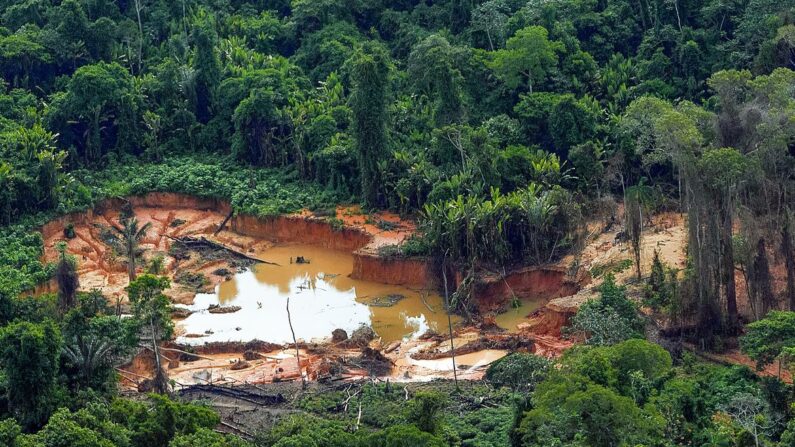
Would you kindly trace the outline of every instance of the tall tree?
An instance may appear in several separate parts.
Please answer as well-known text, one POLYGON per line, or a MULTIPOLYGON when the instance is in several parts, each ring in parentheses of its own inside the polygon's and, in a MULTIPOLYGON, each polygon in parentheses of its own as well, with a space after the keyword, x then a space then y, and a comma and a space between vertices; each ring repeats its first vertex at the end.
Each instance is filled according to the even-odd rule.
POLYGON ((199 122, 207 123, 212 116, 212 109, 215 101, 216 91, 221 81, 222 71, 217 51, 217 43, 218 37, 216 32, 214 14, 202 9, 197 16, 192 34, 192 38, 195 46, 195 52, 193 58, 192 67, 196 73, 195 83, 196 87, 196 98, 197 104, 196 116, 199 122))
POLYGON ((641 264, 642 232, 643 228, 644 216, 650 212, 650 204, 652 191, 648 186, 638 185, 626 189, 624 201, 625 205, 625 211, 626 231, 632 247, 637 279, 640 280, 642 275, 641 264))
POLYGON ((509 6, 505 0, 489 0, 475 7, 472 16, 472 30, 479 31, 485 33, 490 50, 493 51, 498 47, 502 46, 505 38, 505 30, 508 20, 509 6))
POLYGON ((385 50, 377 44, 368 43, 358 50, 352 61, 352 71, 353 89, 350 102, 353 114, 353 128, 362 184, 362 197, 365 205, 369 207, 377 207, 382 205, 384 201, 379 191, 381 183, 379 171, 379 161, 386 155, 387 147, 386 121, 387 87, 390 69, 389 58, 385 50))
POLYGON ((168 380, 162 364, 159 343, 170 338, 173 331, 173 323, 170 316, 171 306, 169 299, 162 292, 171 286, 168 278, 145 274, 130 283, 127 290, 134 317, 140 322, 146 338, 155 359, 154 386, 156 391, 162 394, 168 392, 168 380))
POLYGON ((30 430, 44 424, 53 408, 53 395, 58 366, 58 361, 61 349, 61 334, 56 324, 50 320, 40 324, 25 322, 14 323, 0 330, 0 357, 7 383, 7 392, 9 408, 20 423, 30 430))
POLYGON ((498 77, 502 79, 509 88, 515 89, 525 81, 530 92, 533 93, 534 85, 543 81, 551 70, 557 65, 558 59, 556 51, 562 47, 561 43, 549 41, 547 28, 539 26, 529 26, 518 31, 507 41, 505 49, 501 49, 495 52, 491 65, 498 77))
POLYGON ((150 221, 139 228, 139 223, 136 217, 126 218, 121 220, 122 227, 113 227, 120 237, 121 241, 120 247, 127 259, 129 280, 132 282, 136 279, 136 260, 140 254, 139 244, 143 239, 152 225, 150 221))
POLYGON ((735 265, 733 247, 733 227, 736 198, 738 194, 738 187, 744 183, 748 162, 736 149, 729 148, 707 150, 699 160, 698 166, 704 177, 709 192, 716 204, 719 214, 721 271, 721 275, 727 306, 727 320, 729 330, 737 330, 738 316, 736 296, 735 265))
POLYGON ((408 70, 411 77, 421 91, 434 95, 436 104, 434 112, 434 119, 437 127, 441 127, 459 122, 463 116, 463 106, 460 88, 461 74, 454 64, 453 55, 453 48, 445 38, 439 35, 432 35, 419 43, 413 48, 408 60, 408 70))

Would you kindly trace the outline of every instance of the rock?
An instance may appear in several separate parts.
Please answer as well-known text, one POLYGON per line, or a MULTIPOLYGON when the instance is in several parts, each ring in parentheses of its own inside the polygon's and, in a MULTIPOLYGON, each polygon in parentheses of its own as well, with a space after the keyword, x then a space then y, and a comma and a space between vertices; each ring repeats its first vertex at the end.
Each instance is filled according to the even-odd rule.
POLYGON ((220 314, 233 313, 241 310, 241 306, 222 306, 215 304, 211 304, 208 308, 208 312, 212 314, 220 314))
POLYGON ((257 352, 253 350, 246 350, 243 355, 244 359, 248 361, 251 361, 256 360, 260 358, 260 354, 257 352))
POLYGON ((335 329, 332 333, 332 342, 336 344, 336 343, 340 343, 345 341, 348 340, 348 335, 346 331, 342 329, 335 329))
POLYGON ((194 312, 190 310, 185 308, 178 307, 174 307, 172 310, 171 314, 172 318, 177 319, 184 319, 191 315, 194 312))

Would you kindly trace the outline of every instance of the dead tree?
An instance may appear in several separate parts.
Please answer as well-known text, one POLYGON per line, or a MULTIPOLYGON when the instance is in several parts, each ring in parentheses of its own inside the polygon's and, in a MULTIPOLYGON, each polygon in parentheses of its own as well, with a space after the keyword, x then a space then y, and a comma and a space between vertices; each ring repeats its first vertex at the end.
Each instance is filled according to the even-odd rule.
POLYGON ((294 343, 295 348, 298 371, 301 378, 302 385, 302 389, 306 389, 306 381, 304 377, 303 373, 301 369, 300 352, 297 342, 297 340, 291 320, 291 315, 289 306, 290 298, 287 298, 286 306, 288 321, 294 343))

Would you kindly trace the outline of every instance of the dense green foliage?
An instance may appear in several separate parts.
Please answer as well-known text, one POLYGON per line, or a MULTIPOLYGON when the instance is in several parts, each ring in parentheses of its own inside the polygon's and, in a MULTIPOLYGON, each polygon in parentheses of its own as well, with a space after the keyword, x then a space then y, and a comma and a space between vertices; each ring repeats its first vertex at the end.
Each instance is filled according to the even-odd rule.
MULTIPOLYGON (((0 413, 0 444, 18 446, 244 446, 244 441, 212 432, 219 418, 208 409, 153 396, 147 403, 116 399, 115 364, 143 345, 153 350, 171 333, 164 279, 144 274, 128 288, 135 315, 122 320, 99 293, 75 294, 77 265, 65 254, 55 266, 42 264, 42 237, 32 229, 57 215, 87 208, 107 198, 162 191, 229 200, 236 212, 265 216, 352 201, 419 217, 425 235, 394 251, 399 255, 432 254, 446 273, 466 273, 461 288, 451 296, 454 310, 472 312, 469 294, 478 271, 557 261, 589 236, 588 219, 616 217, 608 202, 621 202, 637 278, 651 274, 644 290, 645 302, 665 315, 677 331, 705 348, 741 331, 738 290, 746 290, 754 318, 768 317, 750 325, 741 347, 762 366, 777 360, 792 365, 792 317, 777 308, 795 309, 795 205, 795 98, 795 3, 789 0, 688 1, 480 0, 0 0, 0 413), (642 237, 648 215, 661 204, 687 214, 688 263, 679 276, 656 261, 650 273, 641 271, 642 237), (24 293, 55 276, 60 293, 29 299, 24 293), (775 262, 786 272, 786 290, 773 290, 775 262), (742 273, 746 288, 736 287, 736 270, 742 273)), ((496 363, 487 375, 490 386, 460 396, 418 391, 407 404, 403 391, 370 385, 343 410, 329 395, 301 400, 304 415, 287 418, 253 441, 258 445, 468 446, 793 445, 795 430, 788 387, 775 380, 760 380, 742 368, 705 367, 688 360, 674 367, 666 351, 640 340, 644 324, 626 290, 609 279, 572 321, 572 331, 589 343, 554 364, 520 353, 496 363), (360 422, 353 411, 358 403, 365 409, 360 422)), ((132 281, 135 277, 136 243, 146 232, 128 221, 120 233, 132 281)), ((156 390, 169 389, 159 364, 156 390)))
POLYGON ((598 345, 611 345, 632 338, 639 338, 643 329, 644 321, 639 317, 635 303, 627 298, 625 288, 616 285, 614 277, 608 275, 599 287, 600 298, 590 300, 582 305, 572 319, 570 327, 564 329, 569 333, 582 338, 587 344, 598 345))

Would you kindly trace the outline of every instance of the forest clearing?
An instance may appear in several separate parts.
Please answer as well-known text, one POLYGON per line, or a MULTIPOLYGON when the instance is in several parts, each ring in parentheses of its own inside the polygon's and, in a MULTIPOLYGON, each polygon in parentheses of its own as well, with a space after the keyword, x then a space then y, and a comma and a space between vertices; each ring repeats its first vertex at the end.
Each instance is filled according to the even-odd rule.
POLYGON ((0 0, 0 447, 795 447, 795 0, 0 0))

